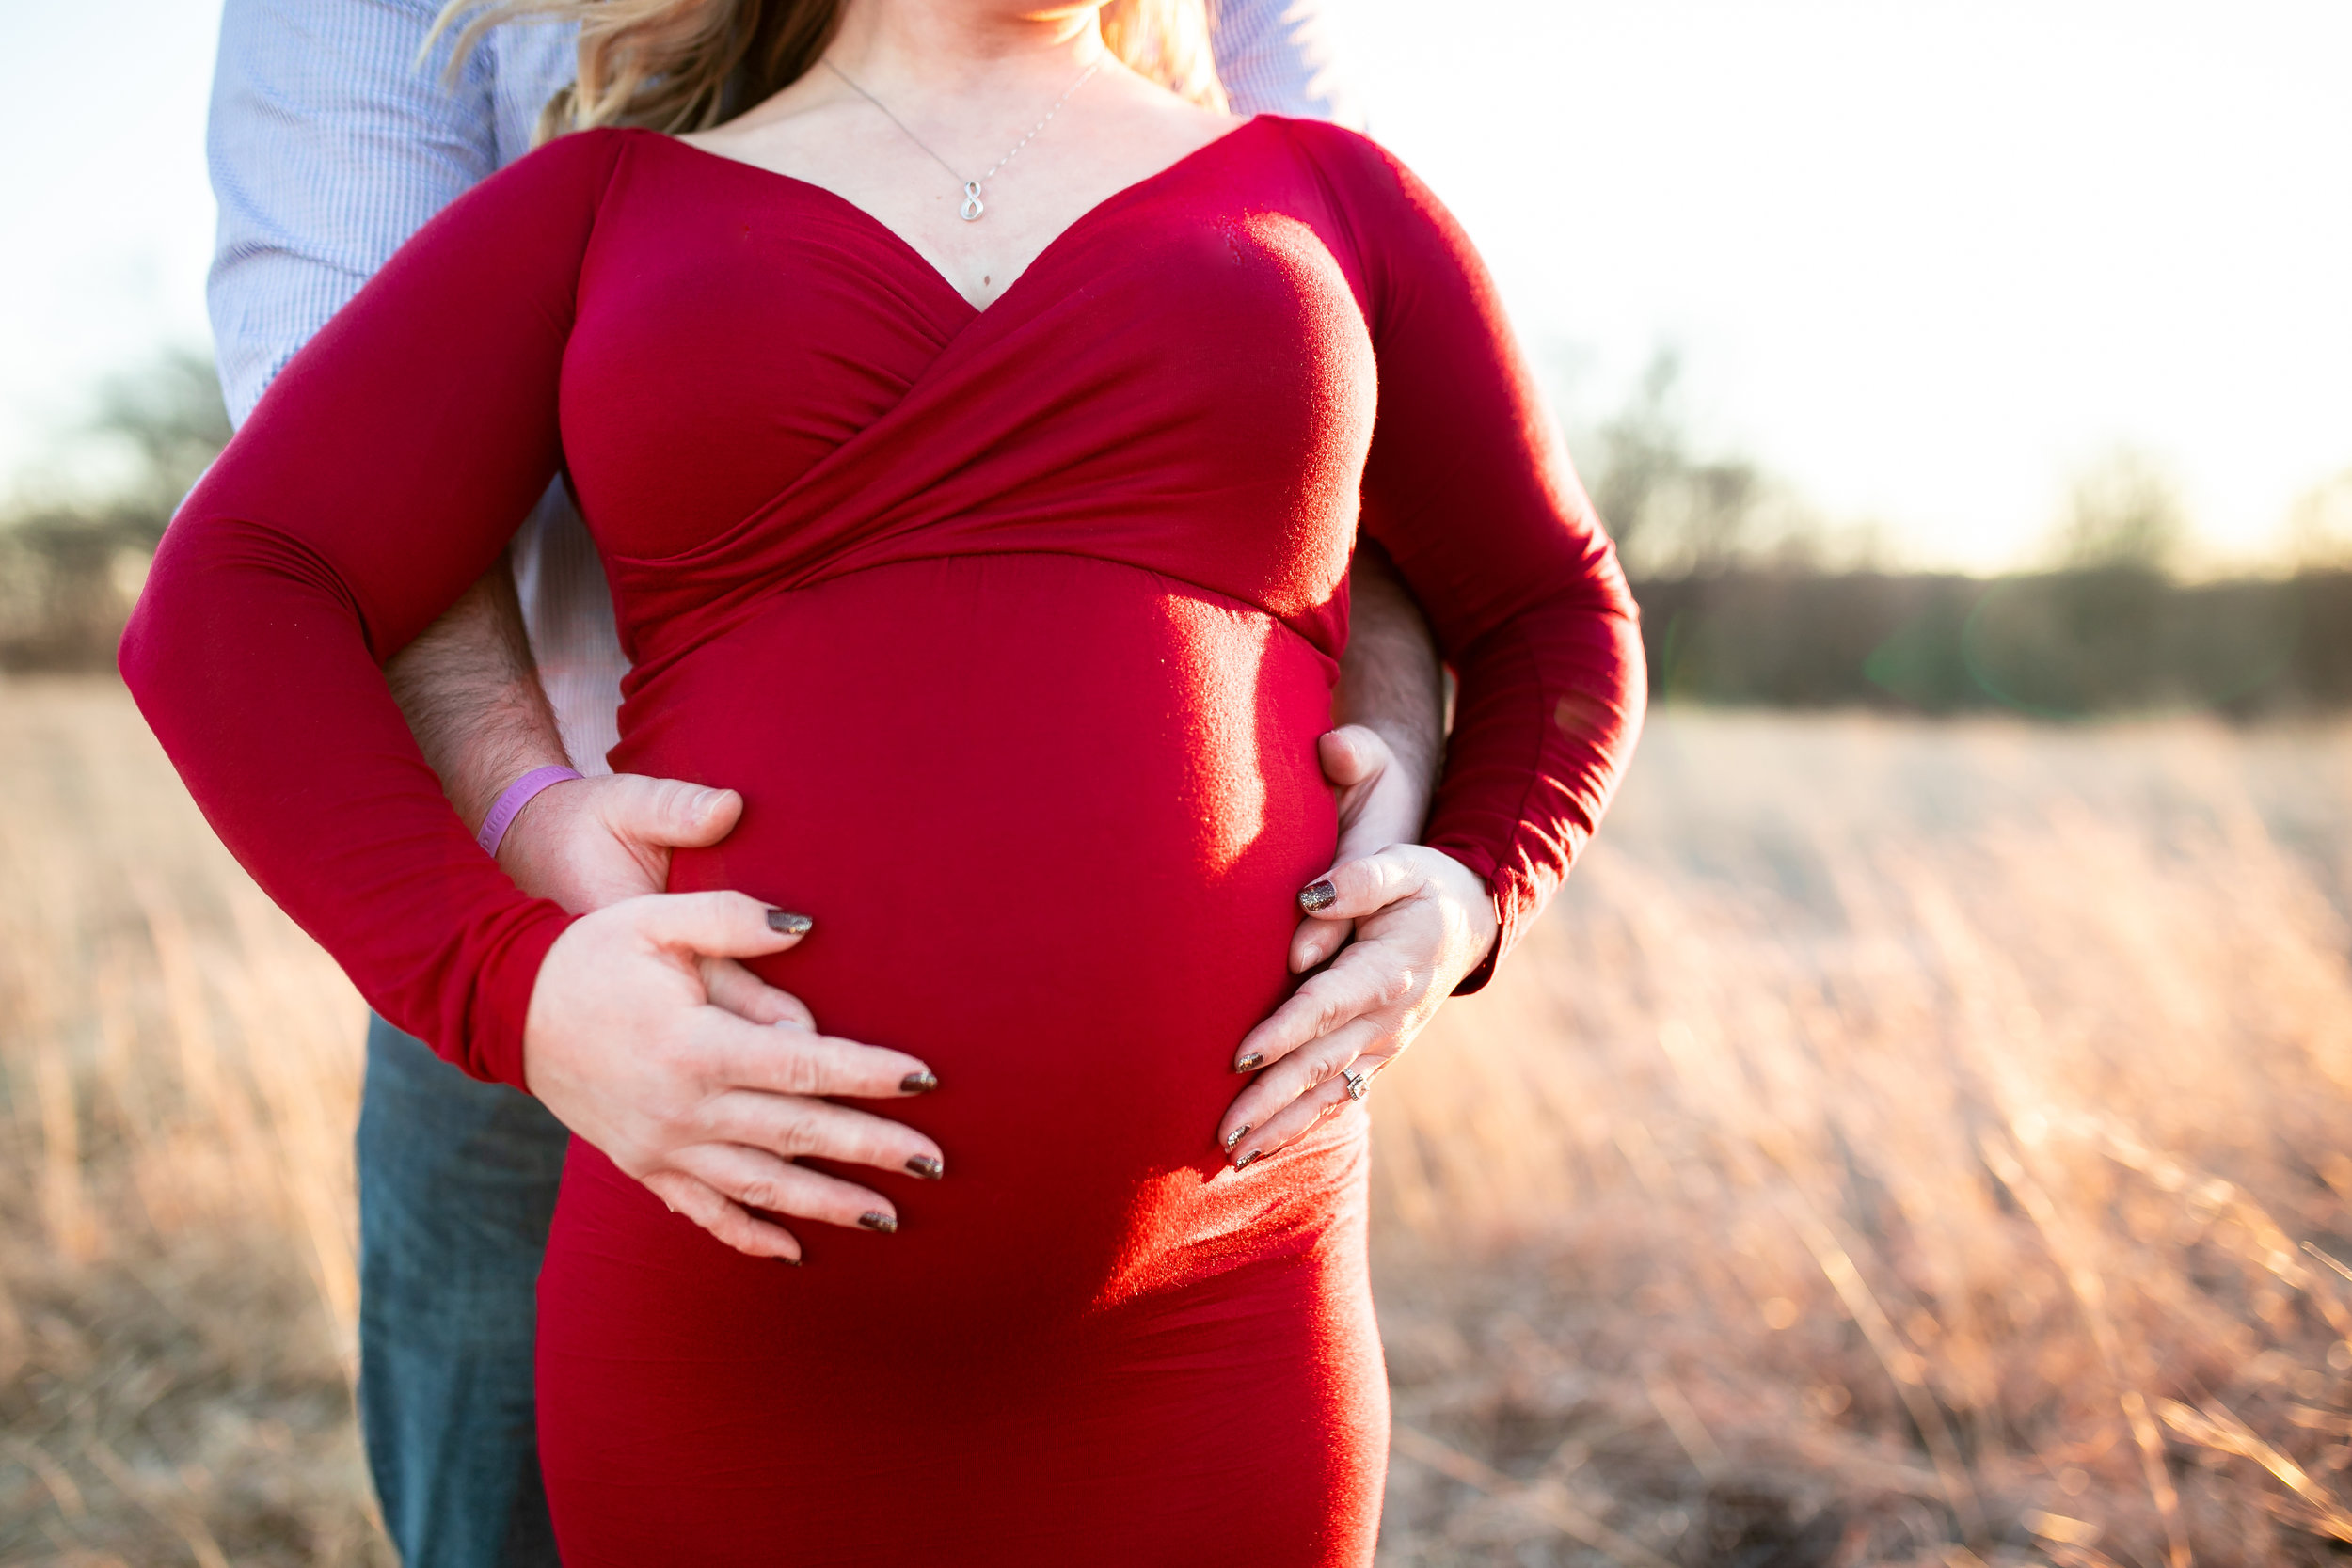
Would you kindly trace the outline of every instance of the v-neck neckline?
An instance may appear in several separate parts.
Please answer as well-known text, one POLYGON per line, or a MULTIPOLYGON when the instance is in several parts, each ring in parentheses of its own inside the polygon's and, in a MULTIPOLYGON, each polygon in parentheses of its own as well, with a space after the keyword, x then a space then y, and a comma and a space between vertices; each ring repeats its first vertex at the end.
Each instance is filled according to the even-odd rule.
POLYGON ((840 207, 910 258, 975 320, 1002 305, 1055 252, 1110 208, 1168 178, 1270 118, 1260 113, 1248 119, 1148 175, 1117 189, 1084 211, 1056 234, 988 305, 975 305, 936 264, 899 232, 866 208, 830 187, 764 166, 708 150, 667 134, 647 130, 643 133, 703 159, 740 168, 805 191, 840 207))

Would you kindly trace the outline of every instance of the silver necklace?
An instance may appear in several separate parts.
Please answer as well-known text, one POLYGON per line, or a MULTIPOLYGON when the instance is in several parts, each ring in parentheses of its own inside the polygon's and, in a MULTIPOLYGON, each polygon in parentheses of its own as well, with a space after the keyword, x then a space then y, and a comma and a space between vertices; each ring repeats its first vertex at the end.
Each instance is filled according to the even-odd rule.
POLYGON ((1099 55, 1047 111, 1041 120, 993 166, 978 177, 967 177, 914 133, 895 113, 827 58, 820 61, 853 90, 878 109, 912 141, 948 172, 961 186, 964 198, 957 214, 965 222, 979 220, 986 209, 982 199, 982 186, 1014 158, 1042 129, 1077 90, 1097 71, 1108 53, 1099 55))

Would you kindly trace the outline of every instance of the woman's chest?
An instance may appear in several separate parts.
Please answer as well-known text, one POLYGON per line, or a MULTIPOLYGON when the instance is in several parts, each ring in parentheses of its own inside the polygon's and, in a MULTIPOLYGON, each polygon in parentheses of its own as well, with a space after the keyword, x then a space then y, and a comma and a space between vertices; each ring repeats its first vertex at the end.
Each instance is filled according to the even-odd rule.
POLYGON ((1073 526, 1115 555, 1122 528, 1141 530, 1163 554, 1183 531, 1242 578, 1293 576, 1298 555, 1343 555, 1375 401, 1376 375, 1362 311, 1323 226, 1263 204, 1185 188, 1107 203, 1064 231, 1001 298, 980 311, 879 223, 828 193, 753 170, 720 170, 724 190, 629 190, 606 214, 584 272, 563 380, 566 459, 585 514, 607 554, 646 562, 691 556, 758 519, 786 557, 852 547, 878 529, 978 527, 1003 547, 1049 548, 1073 526))

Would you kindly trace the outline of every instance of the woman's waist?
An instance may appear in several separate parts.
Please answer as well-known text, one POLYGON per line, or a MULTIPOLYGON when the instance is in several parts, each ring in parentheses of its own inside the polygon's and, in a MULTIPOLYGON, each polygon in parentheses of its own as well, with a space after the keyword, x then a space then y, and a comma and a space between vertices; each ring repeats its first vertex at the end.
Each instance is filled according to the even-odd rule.
POLYGON ((987 623, 1022 605, 1061 609, 1077 597, 1124 605, 1178 600, 1224 610, 1288 635, 1332 669, 1344 634, 1344 580, 1323 587, 1311 572, 1296 581, 1267 578, 1249 562, 1192 560, 1200 551, 1136 546, 1108 523, 1098 553, 1083 547, 956 548, 943 539, 926 553, 844 560, 794 572, 762 562, 732 571, 707 562, 683 564, 608 560, 619 622, 634 668, 629 689, 660 682, 676 666, 699 662, 748 626, 779 615, 821 614, 838 601, 874 606, 920 600, 930 616, 987 623))
POLYGON ((1076 557, 993 556, 930 560, 871 570, 776 596, 726 632, 632 683, 612 760, 617 769, 734 788, 746 797, 745 817, 722 855, 739 871, 777 867, 855 842, 861 853, 902 860, 932 853, 995 858, 1017 853, 1043 867, 1134 863, 1137 876, 1191 878, 1205 893, 1271 850, 1330 838, 1330 801, 1315 758, 1315 738, 1328 724, 1333 662, 1266 612, 1150 574, 1076 557))

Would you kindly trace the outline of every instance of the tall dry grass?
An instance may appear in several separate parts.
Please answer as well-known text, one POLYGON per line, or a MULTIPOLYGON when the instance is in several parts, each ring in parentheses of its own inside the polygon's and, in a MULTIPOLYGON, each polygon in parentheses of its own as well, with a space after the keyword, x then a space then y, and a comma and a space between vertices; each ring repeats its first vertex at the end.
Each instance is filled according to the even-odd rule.
MULTIPOLYGON (((1614 820, 1559 907, 1488 995, 1453 1008, 1377 1090, 1376 1271, 1398 1418, 1382 1561, 1400 1564, 2254 1563, 2323 1561, 2352 1533, 2352 727, 2240 734, 2191 724, 2083 730, 1670 713, 1656 722, 1614 820)), ((211 843, 118 689, 95 682, 0 684, 0 1563, 379 1562, 347 1398, 353 1297, 347 1140, 358 1080, 358 1002, 211 843)))
POLYGON ((1494 997, 1453 1010, 1382 1087, 1380 1281, 1400 1432, 1384 1548, 1391 1562, 1977 1563, 2291 1564, 2333 1560, 2352 1535, 2352 1289, 2338 1262, 2352 1262, 2352 728, 2241 734, 2197 724, 2068 730, 1672 713, 1655 725, 1607 835, 1494 997))
POLYGON ((389 1563, 369 1503, 349 1397, 357 1299, 348 1137, 358 1087, 358 1001, 334 967, 258 894, 205 829, 118 685, 92 679, 0 683, 0 1562, 77 1565, 389 1563))

